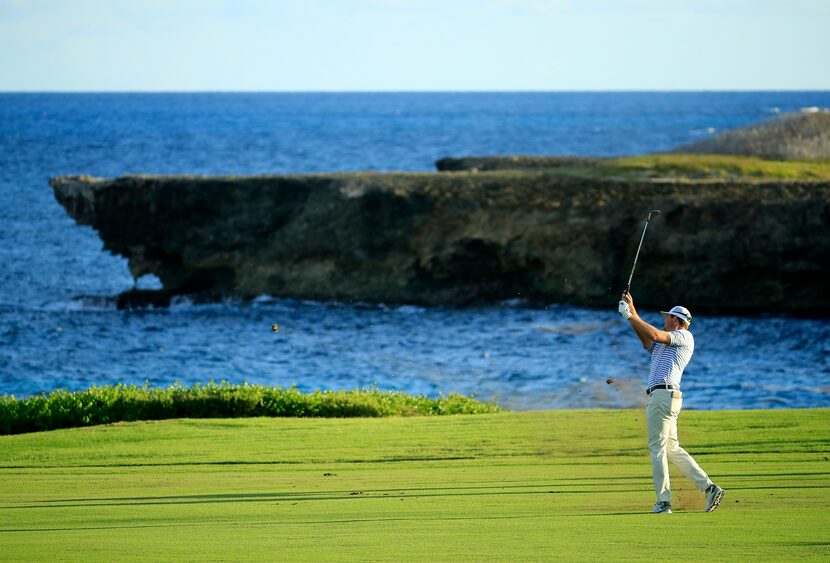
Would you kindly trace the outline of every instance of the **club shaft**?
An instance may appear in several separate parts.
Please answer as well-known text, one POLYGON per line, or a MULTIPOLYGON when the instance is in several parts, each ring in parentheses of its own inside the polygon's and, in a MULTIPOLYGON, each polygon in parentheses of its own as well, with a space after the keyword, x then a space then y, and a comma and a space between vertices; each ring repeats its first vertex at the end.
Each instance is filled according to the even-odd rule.
POLYGON ((660 213, 658 211, 652 211, 648 216, 644 226, 636 253, 630 276, 627 284, 626 293, 630 293, 630 289, 639 254, 641 249, 646 231, 652 215, 660 213))

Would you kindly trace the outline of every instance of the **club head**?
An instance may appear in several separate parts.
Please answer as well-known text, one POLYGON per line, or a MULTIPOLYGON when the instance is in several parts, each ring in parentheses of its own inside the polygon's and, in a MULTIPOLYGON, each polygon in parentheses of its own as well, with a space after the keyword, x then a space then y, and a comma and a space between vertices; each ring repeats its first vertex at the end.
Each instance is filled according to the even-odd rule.
POLYGON ((653 215, 658 215, 661 213, 660 210, 654 210, 650 211, 648 218, 650 220, 653 215))

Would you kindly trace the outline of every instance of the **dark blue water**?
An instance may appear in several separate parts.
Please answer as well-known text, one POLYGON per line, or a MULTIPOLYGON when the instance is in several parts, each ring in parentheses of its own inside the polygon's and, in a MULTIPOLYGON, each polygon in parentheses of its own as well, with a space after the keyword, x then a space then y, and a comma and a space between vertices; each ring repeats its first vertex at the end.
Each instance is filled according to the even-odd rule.
MULTIPOLYGON (((494 399, 511 408, 633 406, 640 404, 649 359, 615 311, 617 296, 609 296, 608 312, 565 307, 529 308, 518 302, 465 310, 286 301, 264 296, 252 303, 191 304, 183 301, 167 310, 118 311, 95 297, 117 294, 133 285, 124 259, 107 255, 95 231, 74 224, 54 199, 46 181, 51 176, 66 174, 114 176, 131 173, 247 174, 363 170, 431 170, 435 160, 447 156, 502 154, 624 155, 663 150, 783 112, 830 105, 830 92, 746 93, 134 94, 0 94, 0 393, 22 395, 59 388, 80 389, 96 383, 187 383, 212 379, 297 386, 302 390, 375 386, 433 395, 455 391, 494 399), (279 336, 269 330, 275 321, 283 327, 279 336)), ((694 327, 698 348, 683 380, 687 408, 752 408, 830 406, 830 320, 697 316, 694 327)), ((667 306, 682 302, 682 295, 667 295, 667 306)), ((138 285, 152 288, 159 282, 145 277, 138 285)), ((650 311, 647 319, 659 324, 659 314, 650 311)))

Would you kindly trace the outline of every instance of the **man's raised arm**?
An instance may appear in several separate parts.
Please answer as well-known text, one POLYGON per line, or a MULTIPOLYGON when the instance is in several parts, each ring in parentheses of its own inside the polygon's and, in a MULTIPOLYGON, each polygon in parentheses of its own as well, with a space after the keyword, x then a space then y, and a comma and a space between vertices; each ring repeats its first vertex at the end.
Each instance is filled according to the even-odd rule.
POLYGON ((621 297, 619 308, 620 314, 629 321, 633 329, 641 341, 645 349, 649 349, 653 342, 668 344, 671 342, 669 333, 658 329, 642 320, 639 316, 634 305, 633 298, 630 293, 624 292, 621 297))

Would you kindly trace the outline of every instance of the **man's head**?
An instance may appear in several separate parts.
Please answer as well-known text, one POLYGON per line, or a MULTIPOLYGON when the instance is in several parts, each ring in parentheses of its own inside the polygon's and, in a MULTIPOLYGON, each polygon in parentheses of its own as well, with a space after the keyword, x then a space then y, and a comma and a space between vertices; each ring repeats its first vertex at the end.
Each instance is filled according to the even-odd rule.
POLYGON ((675 306, 669 311, 661 311, 661 313, 664 317, 664 330, 668 331, 682 329, 688 329, 692 321, 691 313, 685 307, 679 306, 675 306))

